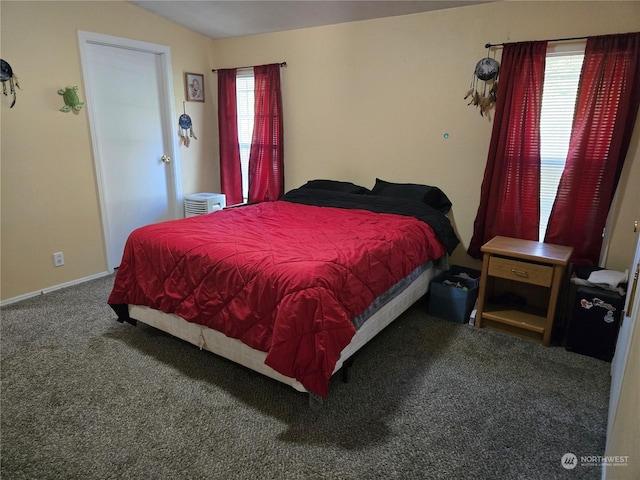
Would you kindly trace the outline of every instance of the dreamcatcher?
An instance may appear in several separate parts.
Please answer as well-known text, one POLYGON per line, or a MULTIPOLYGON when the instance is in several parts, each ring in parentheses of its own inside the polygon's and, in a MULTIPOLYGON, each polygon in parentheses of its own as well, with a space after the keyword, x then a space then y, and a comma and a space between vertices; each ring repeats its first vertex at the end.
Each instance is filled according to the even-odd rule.
POLYGON ((487 57, 482 59, 476 64, 470 87, 464 98, 465 100, 471 97, 471 101, 467 105, 473 105, 480 108, 480 113, 482 117, 495 105, 498 86, 499 63, 494 59, 489 57, 489 50, 487 50, 487 57), (478 85, 478 81, 484 82, 482 86, 482 92, 479 91, 478 85), (487 94, 488 83, 491 83, 487 94))
POLYGON ((8 96, 8 92, 6 84, 7 80, 9 83, 9 92, 13 95, 13 99, 10 108, 14 106, 16 102, 16 88, 20 89, 16 76, 15 76, 11 67, 5 60, 0 59, 0 80, 2 83, 2 88, 4 96, 8 96))
POLYGON ((193 131, 191 118, 187 115, 185 109, 184 111, 185 105, 183 101, 183 114, 179 118, 179 122, 178 120, 179 127, 178 131, 181 143, 182 143, 188 148, 190 144, 192 138, 196 140, 198 139, 193 131))

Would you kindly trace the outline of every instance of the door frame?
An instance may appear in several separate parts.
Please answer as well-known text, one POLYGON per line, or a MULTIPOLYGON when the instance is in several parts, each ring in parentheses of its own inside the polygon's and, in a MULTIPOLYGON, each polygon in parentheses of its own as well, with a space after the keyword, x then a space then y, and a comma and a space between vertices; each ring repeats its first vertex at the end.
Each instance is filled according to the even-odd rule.
POLYGON ((111 229, 108 218, 109 208, 106 199, 104 177, 103 171, 105 160, 101 158, 98 147, 100 141, 97 129, 96 113, 92 108, 95 92, 93 92, 89 81, 88 62, 88 45, 97 44, 109 47, 129 49, 157 55, 160 67, 160 106, 162 113, 161 121, 164 141, 163 149, 171 159, 170 166, 167 170, 168 182, 168 202, 171 218, 181 218, 182 193, 181 188, 179 151, 177 137, 171 133, 177 131, 175 108, 173 100, 173 79, 170 47, 151 43, 79 30, 78 35, 81 63, 86 96, 86 108, 88 116, 98 194, 103 231, 103 239, 108 272, 113 273, 112 265, 117 264, 110 257, 110 234, 111 229))

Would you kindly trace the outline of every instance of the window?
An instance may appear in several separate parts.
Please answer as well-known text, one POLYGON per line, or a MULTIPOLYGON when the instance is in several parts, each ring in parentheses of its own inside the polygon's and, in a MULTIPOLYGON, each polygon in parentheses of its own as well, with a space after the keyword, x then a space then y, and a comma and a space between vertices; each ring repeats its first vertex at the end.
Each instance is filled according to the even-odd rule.
POLYGON ((240 151, 242 182, 242 190, 243 202, 247 203, 248 195, 248 165, 252 139, 254 119, 254 76, 252 68, 252 70, 238 71, 236 79, 237 112, 238 126, 238 139, 240 151))
POLYGON ((221 190, 226 196, 228 205, 241 204, 247 202, 254 203, 277 200, 284 192, 283 134, 282 117, 282 96, 280 86, 280 64, 270 64, 240 69, 218 69, 218 103, 220 158, 220 168, 221 190))
MULTIPOLYGON (((495 117, 501 124, 494 123, 474 232, 467 251, 474 259, 482 256, 482 245, 497 235, 534 240, 540 239, 540 186, 542 147, 543 139, 545 144, 545 189, 555 192, 551 214, 541 222, 547 224, 544 239, 550 244, 573 246, 572 264, 599 264, 603 240, 602 236, 621 171, 631 142, 631 136, 640 103, 640 83, 638 79, 637 59, 640 51, 640 32, 635 33, 594 36, 586 39, 583 59, 577 58, 573 71, 579 79, 578 94, 560 94, 568 99, 567 108, 573 118, 564 123, 571 126, 571 134, 561 153, 548 153, 549 135, 563 131, 557 125, 548 128, 547 121, 559 119, 563 106, 540 122, 544 95, 553 93, 552 83, 545 83, 545 63, 549 56, 548 41, 506 43, 503 47, 500 90, 511 94, 499 97, 495 117), (546 173, 554 161, 564 165, 558 188, 548 187, 546 173)), ((554 68, 552 58, 548 65, 551 72, 554 68)), ((561 80, 560 85, 565 88, 567 82, 561 80)), ((546 207, 547 212, 551 203, 549 198, 546 207)))
POLYGON ((572 51, 549 51, 546 58, 540 125, 541 149, 540 196, 540 218, 539 241, 544 241, 547 225, 567 156, 572 126, 579 81, 584 55, 583 51, 576 51, 575 45, 572 51))

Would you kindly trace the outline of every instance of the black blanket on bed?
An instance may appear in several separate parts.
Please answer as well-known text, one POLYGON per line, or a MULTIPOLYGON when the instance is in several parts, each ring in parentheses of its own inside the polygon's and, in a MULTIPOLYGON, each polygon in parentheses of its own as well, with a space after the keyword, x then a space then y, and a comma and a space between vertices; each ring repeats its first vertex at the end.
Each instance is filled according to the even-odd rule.
POLYGON ((287 192, 280 200, 309 205, 366 210, 378 213, 388 213, 415 217, 430 225, 450 255, 458 244, 459 240, 447 216, 441 212, 421 202, 378 195, 365 195, 309 188, 299 188, 287 192))

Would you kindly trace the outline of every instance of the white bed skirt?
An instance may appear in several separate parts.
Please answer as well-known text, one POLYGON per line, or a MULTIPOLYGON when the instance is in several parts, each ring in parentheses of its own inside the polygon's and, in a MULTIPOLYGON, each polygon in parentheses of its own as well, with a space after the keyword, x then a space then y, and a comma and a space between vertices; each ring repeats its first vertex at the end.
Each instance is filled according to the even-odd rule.
MULTIPOLYGON (((307 391, 300 382, 293 378, 282 375, 270 367, 264 364, 266 353, 249 347, 239 340, 228 337, 222 333, 202 325, 189 322, 174 314, 167 314, 145 306, 129 305, 129 313, 130 317, 188 342, 253 370, 288 385, 301 392, 307 391)), ((422 272, 417 278, 396 296, 390 300, 375 313, 359 328, 349 344, 344 348, 334 370, 335 374, 349 358, 413 304, 427 292, 431 281, 441 270, 431 267, 422 272)))

